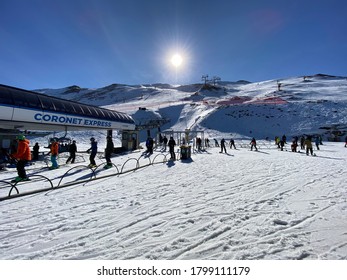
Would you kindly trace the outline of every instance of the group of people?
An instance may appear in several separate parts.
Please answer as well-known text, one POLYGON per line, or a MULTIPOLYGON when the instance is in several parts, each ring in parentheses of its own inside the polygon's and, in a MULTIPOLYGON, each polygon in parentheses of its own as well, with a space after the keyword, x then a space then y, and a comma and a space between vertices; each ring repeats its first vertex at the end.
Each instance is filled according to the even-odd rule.
MULTIPOLYGON (((305 137, 304 135, 300 137, 300 149, 302 150, 306 150, 306 154, 309 155, 314 155, 313 150, 313 142, 312 138, 314 138, 310 135, 308 135, 305 137)), ((292 141, 291 147, 291 151, 293 152, 297 152, 297 147, 299 146, 298 141, 299 143, 299 137, 295 136, 292 141)), ((316 136, 314 141, 317 150, 320 150, 320 145, 322 145, 322 137, 320 136, 316 136)), ((281 145, 281 150, 283 150, 282 143, 281 145)))
MULTIPOLYGON (((306 149, 306 154, 309 155, 313 155, 313 143, 312 136, 308 135, 309 136, 302 136, 300 139, 300 145, 302 150, 306 149)), ((287 138, 284 134, 281 138, 276 136, 275 139, 275 143, 280 150, 283 151, 285 144, 287 144, 287 138)), ((220 147, 221 149, 220 153, 227 153, 226 146, 226 140, 222 137, 220 144, 219 146, 219 143, 217 139, 214 139, 215 143, 215 147, 220 147)), ((299 139, 296 135, 293 139, 291 146, 291 151, 293 152, 297 152, 298 143, 299 139)), ((317 150, 320 150, 320 145, 322 145, 322 137, 320 136, 316 136, 314 141, 317 150)), ((250 146, 251 152, 254 148, 256 152, 258 150, 257 145, 256 139, 253 137, 250 142, 250 146)), ((229 146, 230 144, 230 149, 235 148, 236 150, 234 139, 230 139, 229 146)), ((346 136, 345 143, 345 147, 347 147, 347 138, 346 136)))
MULTIPOLYGON (((114 151, 114 144, 110 135, 109 134, 106 138, 106 142, 105 155, 106 163, 104 166, 105 169, 111 168, 112 166, 111 156, 114 151)), ((90 142, 91 146, 90 147, 87 151, 87 153, 90 153, 89 159, 90 163, 88 166, 91 168, 93 168, 97 167, 95 160, 95 158, 98 152, 98 144, 94 137, 92 137, 91 139, 90 137, 90 142)))
MULTIPOLYGON (((163 147, 165 152, 167 148, 167 146, 169 147, 170 159, 171 160, 176 160, 175 149, 176 143, 172 135, 171 137, 170 135, 170 139, 168 140, 165 134, 163 137, 160 133, 159 138, 159 142, 163 147)), ((148 136, 147 140, 146 141, 146 148, 147 150, 143 153, 149 156, 154 153, 153 152, 154 141, 152 137, 148 136)))
MULTIPOLYGON (((16 137, 17 143, 16 147, 9 156, 9 158, 15 161, 18 176, 12 181, 16 182, 29 180, 26 173, 25 166, 32 160, 39 160, 39 151, 40 147, 38 143, 34 145, 31 152, 30 146, 30 142, 24 135, 20 135, 16 137)), ((59 153, 59 143, 57 138, 51 138, 49 146, 49 152, 45 155, 50 155, 51 166, 49 168, 50 170, 60 168, 57 160, 59 153)), ((114 146, 111 135, 106 137, 107 141, 105 151, 106 164, 104 167, 105 169, 112 167, 111 157, 114 150, 114 146)), ((90 138, 91 147, 86 151, 90 154, 89 158, 90 164, 88 165, 90 168, 94 168, 97 166, 95 160, 98 151, 98 147, 95 138, 90 138)), ((74 139, 68 148, 69 156, 66 161, 66 164, 70 163, 74 163, 76 158, 77 148, 76 142, 74 139)), ((7 157, 7 153, 3 155, 7 157)))
MULTIPOLYGON (((19 135, 17 138, 17 146, 14 152, 9 155, 9 158, 15 160, 18 175, 14 180, 15 182, 28 180, 25 168, 29 161, 39 159, 39 146, 37 142, 33 147, 33 153, 31 153, 29 140, 23 135, 19 135)), ((59 168, 57 160, 59 152, 59 144, 57 138, 52 138, 49 146, 50 150, 47 155, 50 155, 50 158, 52 165, 48 168, 53 169, 59 168)), ((166 147, 169 147, 170 157, 171 161, 176 159, 175 150, 176 142, 171 135, 169 141, 165 135, 164 137, 160 137, 160 141, 166 152, 166 147)), ((93 136, 90 140, 90 148, 86 151, 90 154, 89 159, 90 163, 88 167, 93 168, 97 167, 95 160, 98 150, 98 144, 93 136)), ((114 150, 114 145, 111 136, 107 136, 106 139, 105 157, 106 161, 105 169, 112 167, 111 157, 114 150)), ((306 149, 306 155, 313 154, 312 136, 301 136, 300 141, 300 149, 306 149)), ((69 155, 66 164, 75 162, 77 150, 76 140, 73 140, 68 149, 69 155)), ((146 153, 150 155, 153 154, 153 148, 154 142, 153 138, 148 137, 146 144, 146 153)), ((281 138, 275 136, 275 142, 279 149, 283 150, 283 148, 286 143, 286 137, 284 134, 281 138)), ((297 152, 297 149, 299 141, 299 137, 293 137, 291 148, 291 152, 297 152)), ((226 146, 226 141, 223 137, 220 143, 221 150, 220 153, 227 153, 226 146)), ((322 145, 322 138, 318 135, 315 139, 315 144, 318 151, 319 149, 319 145, 322 145)), ((253 136, 250 144, 251 151, 252 149, 258 150, 256 140, 253 136)), ((236 149, 234 138, 229 140, 230 149, 236 149)), ((197 140, 197 145, 198 149, 201 149, 201 140, 197 140)), ((209 148, 209 141, 207 137, 205 140, 205 145, 209 148)), ((216 147, 220 147, 218 141, 214 139, 216 147)), ((345 147, 347 147, 347 135, 345 141, 345 147)))
MULTIPOLYGON (((221 140, 221 146, 220 144, 221 149, 220 153, 224 153, 223 152, 227 153, 226 146, 226 141, 223 137, 221 140)), ((250 142, 250 148, 252 152, 253 148, 257 151, 258 150, 257 146, 256 139, 253 137, 250 142)), ((232 137, 229 142, 229 146, 231 150, 232 148, 236 149, 235 142, 235 141, 232 137)), ((219 147, 219 145, 218 140, 214 139, 215 141, 215 146, 218 147, 219 147)))

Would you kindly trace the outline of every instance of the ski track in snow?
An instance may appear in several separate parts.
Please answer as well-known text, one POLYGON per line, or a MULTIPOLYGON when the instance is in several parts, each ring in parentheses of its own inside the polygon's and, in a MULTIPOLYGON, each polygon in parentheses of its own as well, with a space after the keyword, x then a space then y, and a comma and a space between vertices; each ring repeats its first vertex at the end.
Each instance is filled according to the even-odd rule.
MULTIPOLYGON (((347 150, 340 144, 326 143, 314 158, 301 153, 281 152, 276 149, 263 149, 263 153, 251 152, 246 149, 228 150, 230 156, 219 153, 219 148, 211 148, 205 153, 193 153, 192 162, 176 161, 172 166, 165 163, 147 167, 127 174, 89 182, 80 185, 0 202, 0 259, 7 259, 347 259, 347 225, 345 221, 347 207, 345 186, 347 177, 346 158, 347 150)), ((57 179, 70 167, 64 166, 53 172, 44 169, 40 174, 57 179)), ((128 158, 124 157, 113 157, 113 161, 118 167, 128 158)), ((85 170, 71 174, 71 179, 86 176, 85 170)), ((15 172, 1 173, 1 179, 11 178, 15 172)), ((112 169, 100 172, 112 172, 112 169)), ((26 186, 20 185, 21 190, 26 186)))

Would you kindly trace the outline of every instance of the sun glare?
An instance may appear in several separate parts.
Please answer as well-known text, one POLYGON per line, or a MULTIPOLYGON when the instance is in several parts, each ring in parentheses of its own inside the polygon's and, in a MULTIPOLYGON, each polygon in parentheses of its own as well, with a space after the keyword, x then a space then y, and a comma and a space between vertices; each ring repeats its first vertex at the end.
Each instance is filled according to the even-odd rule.
POLYGON ((179 67, 182 63, 183 60, 181 55, 177 54, 176 54, 171 58, 171 62, 175 67, 179 67))

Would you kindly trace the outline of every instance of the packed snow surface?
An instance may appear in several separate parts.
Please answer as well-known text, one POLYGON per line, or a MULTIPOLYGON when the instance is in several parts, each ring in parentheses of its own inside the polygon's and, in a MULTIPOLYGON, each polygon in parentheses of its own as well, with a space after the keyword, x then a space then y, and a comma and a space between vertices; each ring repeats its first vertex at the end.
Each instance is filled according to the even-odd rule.
MULTIPOLYGON (((115 84, 99 89, 84 89, 77 86, 61 89, 44 89, 40 92, 70 100, 101 106, 130 114, 141 125, 162 119, 162 131, 199 131, 212 141, 235 138, 237 150, 228 150, 228 154, 220 153, 220 148, 214 146, 198 152, 193 148, 191 160, 168 161, 168 152, 159 148, 148 158, 142 156, 143 149, 112 157, 113 168, 106 170, 102 168, 106 131, 68 132, 68 136, 77 141, 78 157, 75 164, 63 165, 68 155, 64 153, 59 155, 60 168, 53 171, 47 169, 42 161, 27 167, 27 172, 32 181, 16 185, 20 193, 50 186, 41 176, 49 178, 55 186, 72 182, 78 183, 70 187, 49 190, 31 195, 0 201, 0 259, 158 259, 162 260, 183 259, 286 259, 347 259, 347 166, 347 150, 342 142, 346 136, 347 122, 347 78, 324 75, 316 75, 255 83, 242 81, 231 83, 225 82, 217 86, 190 85, 177 87, 162 84, 130 86, 115 84), (291 138, 303 134, 322 134, 324 145, 314 152, 317 156, 307 156, 304 150, 294 153, 290 151, 291 138), (89 147, 89 137, 97 138, 100 153, 97 160, 98 167, 94 174, 101 179, 88 181, 93 173, 87 166, 89 154, 84 153, 89 147), (272 139, 286 133, 288 143, 283 151, 278 150, 272 139), (251 137, 257 138, 259 151, 250 151, 249 143, 251 137), (145 167, 132 171, 137 165, 145 167)), ((8 183, 17 175, 14 167, 0 173, 0 197, 8 196, 8 183)), ((30 138, 32 147, 36 141, 44 148, 50 135, 45 138, 30 138)), ((116 148, 121 145, 121 134, 115 131, 113 135, 116 148)), ((142 147, 147 133, 143 130, 140 138, 142 147)), ((159 130, 153 128, 150 135, 155 136, 159 130)))
MULTIPOLYGON (((131 158, 140 159, 141 164, 148 164, 151 158, 157 163, 123 175, 109 177, 60 189, 0 202, 1 225, 0 236, 0 259, 7 259, 228 259, 347 259, 347 200, 346 181, 347 175, 346 160, 347 150, 342 143, 324 143, 320 151, 314 151, 317 156, 308 156, 303 152, 278 151, 273 142, 260 141, 258 152, 249 150, 246 143, 236 143, 238 149, 221 154, 218 147, 212 147, 203 152, 193 152, 191 161, 164 161, 166 152, 157 151, 149 158, 140 157, 141 153, 137 152, 112 158, 114 169, 96 169, 101 175, 110 174, 131 158)), ((57 171, 39 170, 37 166, 28 167, 28 174, 40 174, 51 178, 55 186, 67 169, 84 163, 80 162, 72 165, 63 165, 57 171)), ((64 183, 79 179, 86 179, 90 174, 90 170, 77 168, 64 178, 64 183)), ((1 173, 0 180, 10 180, 17 174, 14 170, 1 173)), ((18 187, 21 192, 31 184, 19 183, 18 187)), ((134 161, 130 160, 123 168, 132 169, 134 161)), ((99 164, 105 159, 98 159, 99 164)))

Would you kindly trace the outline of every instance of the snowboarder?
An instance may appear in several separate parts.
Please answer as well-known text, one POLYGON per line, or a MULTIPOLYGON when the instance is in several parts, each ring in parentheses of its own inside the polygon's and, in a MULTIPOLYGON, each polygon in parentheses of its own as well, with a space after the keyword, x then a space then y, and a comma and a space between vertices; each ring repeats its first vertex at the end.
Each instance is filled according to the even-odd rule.
POLYGON ((233 146, 235 150, 236 148, 234 139, 231 138, 230 141, 230 148, 231 150, 233 146))
POLYGON ((225 140, 226 139, 222 138, 221 143, 221 152, 219 153, 223 153, 223 149, 225 153, 227 153, 225 144, 225 140))
POLYGON ((98 150, 97 143, 98 142, 96 142, 94 137, 92 137, 91 139, 90 137, 91 146, 87 151, 87 153, 91 152, 89 159, 90 160, 90 164, 88 166, 91 168, 95 168, 96 166, 95 158, 98 150))
POLYGON ((257 152, 256 141, 254 137, 253 137, 250 143, 251 147, 251 151, 253 150, 253 146, 257 152))
POLYGON ((66 162, 67 165, 71 160, 72 165, 75 161, 75 160, 77 149, 76 141, 74 140, 73 139, 72 144, 70 144, 68 149, 69 153, 69 157, 66 162))
POLYGON ((114 144, 112 140, 112 138, 110 135, 106 137, 107 141, 107 142, 105 150, 106 166, 105 164, 104 168, 107 169, 112 167, 111 156, 114 151, 114 144))
POLYGON ((50 158, 52 165, 49 169, 55 169, 59 168, 59 166, 57 162, 57 159, 59 151, 59 144, 56 138, 52 138, 51 141, 50 147, 50 151, 47 155, 51 154, 50 158))
POLYGON ((311 155, 313 155, 312 141, 310 140, 312 139, 311 136, 307 136, 306 141, 305 139, 306 153, 308 156, 310 152, 311 155))
POLYGON ((169 141, 168 142, 169 150, 171 158, 169 159, 173 160, 177 160, 176 159, 175 151, 174 151, 176 143, 172 136, 171 136, 169 141))
POLYGON ((16 182, 29 180, 26 174, 25 167, 25 166, 31 159, 31 153, 29 145, 30 141, 26 139, 24 135, 20 135, 16 137, 18 141, 17 151, 10 156, 16 160, 16 165, 18 176, 12 181, 16 182))

